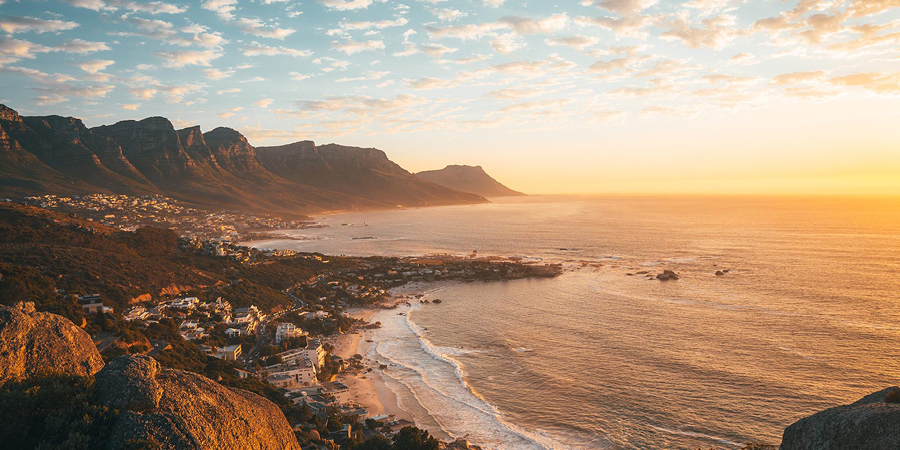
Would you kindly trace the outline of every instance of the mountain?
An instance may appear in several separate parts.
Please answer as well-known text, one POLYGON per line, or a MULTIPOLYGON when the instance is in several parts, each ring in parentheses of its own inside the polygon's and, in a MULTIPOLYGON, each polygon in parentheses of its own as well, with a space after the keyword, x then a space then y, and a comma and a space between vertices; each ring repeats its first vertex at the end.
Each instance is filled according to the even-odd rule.
POLYGON ((162 194, 202 208, 277 214, 287 218, 328 211, 392 208, 398 205, 411 206, 482 203, 484 198, 446 188, 417 178, 391 161, 382 151, 332 145, 320 147, 306 141, 280 147, 254 148, 239 131, 222 127, 204 133, 196 126, 178 130, 165 117, 153 117, 88 128, 77 118, 57 116, 25 117, 0 104, 0 196, 20 197, 30 195, 108 193, 135 195, 162 194))
POLYGON ((419 172, 415 175, 423 179, 448 188, 485 197, 525 196, 526 194, 508 188, 488 175, 481 166, 449 165, 443 169, 419 172))
POLYGON ((270 171, 286 179, 356 196, 391 207, 396 205, 409 206, 426 206, 485 202, 484 198, 474 194, 462 192, 420 179, 390 160, 383 151, 372 148, 347 147, 335 144, 317 146, 312 141, 302 141, 296 143, 274 147, 258 147, 258 153, 263 165, 270 171))

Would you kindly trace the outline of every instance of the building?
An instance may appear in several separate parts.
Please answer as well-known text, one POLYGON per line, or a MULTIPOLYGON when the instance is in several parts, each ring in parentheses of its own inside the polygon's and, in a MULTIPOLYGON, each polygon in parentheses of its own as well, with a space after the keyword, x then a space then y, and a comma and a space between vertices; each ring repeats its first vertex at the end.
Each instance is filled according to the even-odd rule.
POLYGON ((274 386, 287 389, 310 385, 316 381, 316 370, 309 361, 304 358, 300 358, 289 362, 266 367, 263 370, 269 374, 267 381, 274 386))
POLYGON ((323 383, 321 391, 323 395, 333 397, 337 403, 347 403, 350 399, 350 388, 340 382, 329 382, 327 383, 323 383))
POLYGON ((298 329, 293 323, 281 323, 277 325, 275 335, 275 340, 276 344, 279 344, 285 340, 288 339, 301 336, 307 334, 302 330, 298 329))
POLYGON ((325 362, 325 357, 326 353, 319 340, 310 340, 307 344, 307 346, 305 350, 306 354, 305 356, 312 362, 318 372, 321 368, 325 362))
POLYGON ((230 361, 235 361, 241 356, 242 352, 240 344, 236 345, 227 346, 222 349, 222 353, 224 354, 224 359, 230 361))
POLYGON ((78 299, 85 313, 90 314, 96 314, 104 310, 103 304, 101 299, 100 294, 93 294, 89 295, 79 296, 78 299))

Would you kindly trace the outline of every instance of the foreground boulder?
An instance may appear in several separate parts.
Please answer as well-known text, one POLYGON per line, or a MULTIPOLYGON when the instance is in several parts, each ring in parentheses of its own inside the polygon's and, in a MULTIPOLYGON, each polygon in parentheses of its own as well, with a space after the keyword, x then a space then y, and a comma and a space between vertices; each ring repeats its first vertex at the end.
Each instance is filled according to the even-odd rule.
POLYGON ((115 449, 127 448, 137 442, 148 442, 158 449, 300 449, 296 438, 284 415, 274 403, 255 394, 237 389, 230 389, 202 376, 189 372, 161 368, 154 359, 144 356, 124 356, 115 359, 96 375, 96 387, 101 404, 121 410, 109 438, 109 447, 115 449))
POLYGON ((892 387, 869 395, 852 404, 829 409, 800 420, 788 427, 784 432, 781 450, 833 450, 844 449, 865 450, 900 449, 900 404, 894 403, 898 397, 898 387, 892 387))
POLYGON ((36 312, 33 302, 21 302, 11 306, 0 306, 0 385, 10 381, 20 380, 42 374, 59 374, 89 376, 99 371, 105 365, 89 335, 66 318, 52 313, 36 312))

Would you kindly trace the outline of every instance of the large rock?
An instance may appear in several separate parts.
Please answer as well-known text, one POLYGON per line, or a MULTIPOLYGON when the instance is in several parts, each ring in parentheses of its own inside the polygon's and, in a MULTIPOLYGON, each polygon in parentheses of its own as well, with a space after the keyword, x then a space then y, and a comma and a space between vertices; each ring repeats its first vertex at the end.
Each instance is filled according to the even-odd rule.
POLYGON ((900 448, 900 403, 886 403, 886 395, 899 388, 892 387, 869 395, 852 404, 829 409, 800 420, 788 427, 784 432, 781 450, 836 450, 840 449, 867 450, 896 449, 900 448))
POLYGON ((124 449, 128 440, 150 440, 156 449, 300 449, 296 438, 284 415, 274 403, 255 394, 241 390, 227 388, 200 375, 173 369, 162 369, 154 359, 144 356, 123 356, 112 361, 96 375, 96 386, 101 404, 120 409, 120 414, 110 434, 110 448, 124 449))
POLYGON ((10 306, 0 306, 0 386, 8 381, 19 380, 40 374, 66 374, 89 376, 99 371, 105 365, 89 335, 66 318, 50 313, 36 312, 33 303, 20 303, 10 306))

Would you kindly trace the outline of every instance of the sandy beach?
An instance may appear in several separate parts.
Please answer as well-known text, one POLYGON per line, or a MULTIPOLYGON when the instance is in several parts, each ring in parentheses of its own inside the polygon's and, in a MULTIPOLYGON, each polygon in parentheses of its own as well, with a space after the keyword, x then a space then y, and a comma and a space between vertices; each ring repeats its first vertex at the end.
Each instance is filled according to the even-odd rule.
MULTIPOLYGON (((395 394, 386 386, 381 377, 380 372, 376 364, 365 357, 368 352, 371 343, 365 341, 363 333, 358 332, 339 336, 334 342, 333 354, 348 360, 356 354, 363 355, 365 366, 373 370, 356 374, 345 374, 339 379, 350 388, 353 400, 368 407, 370 417, 385 415, 392 416, 396 419, 403 419, 412 420, 413 416, 400 407, 395 394)), ((347 311, 352 317, 369 321, 378 309, 358 308, 347 311)))

